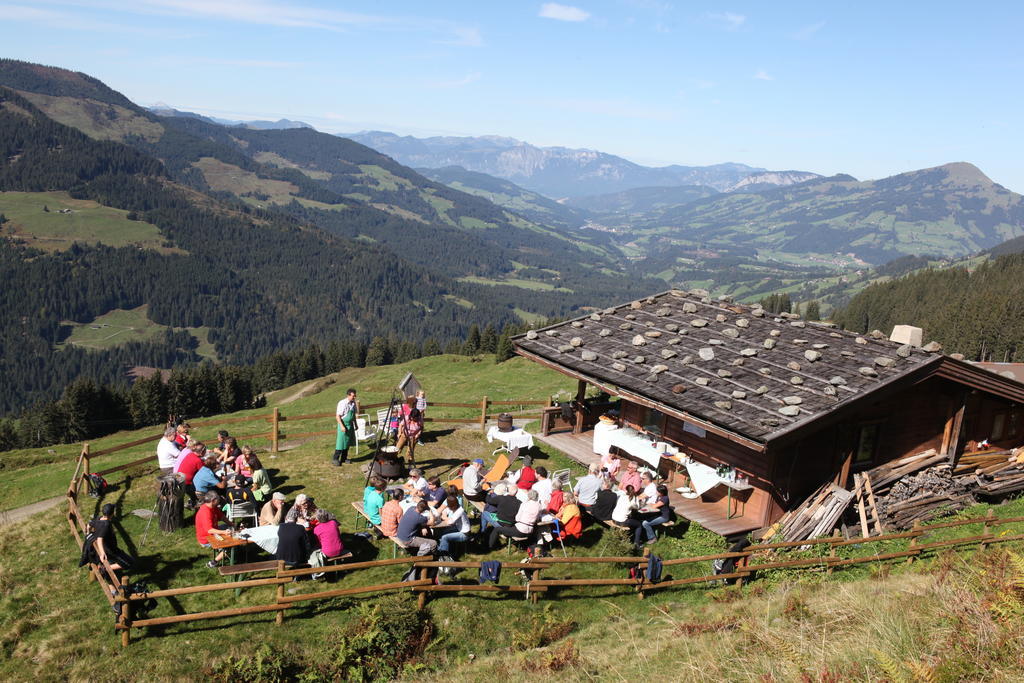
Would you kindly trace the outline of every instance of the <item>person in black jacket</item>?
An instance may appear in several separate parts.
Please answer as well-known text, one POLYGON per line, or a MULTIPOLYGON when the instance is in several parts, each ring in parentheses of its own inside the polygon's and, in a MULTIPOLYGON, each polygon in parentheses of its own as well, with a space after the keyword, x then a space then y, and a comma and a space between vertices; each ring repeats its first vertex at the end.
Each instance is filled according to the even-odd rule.
POLYGON ((295 523, 285 523, 278 526, 278 546, 276 558, 285 562, 286 565, 291 567, 307 563, 312 549, 305 527, 295 523))
POLYGON ((101 507, 101 516, 89 522, 90 531, 85 540, 80 566, 90 562, 100 565, 105 559, 113 570, 129 571, 136 560, 119 548, 115 531, 112 525, 112 519, 115 509, 113 504, 107 503, 101 507))
POLYGON ((606 521, 610 520, 618 499, 618 497, 612 489, 612 483, 610 478, 606 476, 603 481, 601 489, 598 493, 595 503, 591 506, 590 513, 594 518, 602 521, 606 521))

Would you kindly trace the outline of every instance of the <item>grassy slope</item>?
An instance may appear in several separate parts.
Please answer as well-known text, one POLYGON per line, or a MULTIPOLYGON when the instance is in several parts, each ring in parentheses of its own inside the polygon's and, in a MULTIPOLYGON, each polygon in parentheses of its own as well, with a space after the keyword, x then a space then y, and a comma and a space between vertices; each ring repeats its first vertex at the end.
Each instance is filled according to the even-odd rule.
MULTIPOLYGON (((946 659, 954 680, 976 678, 945 640, 960 617, 971 606, 969 593, 959 584, 920 570, 935 567, 947 571, 960 561, 938 559, 878 571, 864 567, 842 570, 829 577, 822 572, 772 571, 741 590, 690 588, 653 592, 641 603, 629 591, 594 589, 566 594, 581 599, 543 600, 535 607, 520 600, 485 597, 442 597, 429 604, 437 630, 426 659, 428 672, 448 680, 481 680, 533 672, 540 677, 582 681, 601 674, 624 678, 657 676, 674 680, 796 680, 803 671, 836 670, 853 679, 880 679, 886 675, 870 649, 875 648, 899 662, 946 659), (568 621, 578 624, 570 636, 539 650, 508 652, 509 643, 531 641, 539 625, 568 621), (567 667, 557 674, 547 668, 560 654, 567 667)), ((0 674, 10 679, 54 678, 113 680, 196 677, 223 655, 252 653, 256 643, 268 643, 274 652, 300 663, 323 658, 321 642, 354 619, 354 609, 368 598, 340 599, 290 610, 284 628, 274 627, 272 616, 260 615, 153 629, 123 652, 112 629, 113 617, 95 584, 88 584, 60 510, 50 510, 0 534, 0 674)), ((364 402, 379 400, 406 370, 416 371, 434 400, 488 396, 535 397, 567 385, 559 376, 517 359, 500 366, 459 357, 435 357, 396 367, 345 371, 328 391, 287 404, 285 413, 328 411, 346 385, 359 386, 364 402)), ((142 559, 140 575, 153 589, 219 581, 216 575, 202 566, 209 555, 197 547, 189 526, 169 536, 153 525, 143 543, 146 522, 129 511, 153 507, 152 472, 141 471, 106 497, 119 505, 126 547, 142 559)), ((320 504, 336 512, 347 535, 360 528, 348 511, 348 502, 359 498, 364 479, 356 464, 339 469, 328 464, 333 438, 321 437, 265 459, 277 486, 291 497, 301 490, 315 496, 320 504)), ((431 430, 419 455, 430 473, 442 473, 464 458, 490 455, 491 448, 476 430, 431 430)), ((175 603, 163 599, 152 616, 269 602, 273 587, 257 587, 235 598, 232 591, 180 597, 175 603)), ((654 551, 666 558, 721 551, 722 540, 694 526, 684 536, 660 539, 654 551)), ((592 528, 572 554, 615 555, 625 550, 612 534, 592 528)), ((401 570, 383 568, 341 578, 335 588, 397 580, 401 570)), ((376 547, 345 537, 359 560, 391 556, 387 541, 376 547)), ((553 570, 552 575, 620 577, 623 567, 553 570)), ((937 531, 928 541, 979 533, 974 526, 937 531)), ((871 555, 900 545, 898 541, 884 549, 875 544, 843 549, 843 554, 871 555)), ((568 464, 562 455, 545 447, 539 461, 551 467, 568 464)), ((674 579, 706 572, 704 563, 673 571, 674 579)), ((288 591, 310 592, 324 588, 322 584, 300 583, 287 586, 288 591)), ((993 680, 1005 679, 1006 669, 993 668, 975 653, 993 680)), ((1000 516, 1020 515, 1024 505, 1014 501, 999 511, 1000 516)), ((66 484, 66 468, 51 466, 61 487, 66 484)), ((271 395, 272 401, 284 401, 300 386, 271 395)), ((22 471, 5 473, 4 486, 22 471)), ((127 441, 135 435, 123 434, 109 440, 127 441)), ((217 427, 198 430, 206 437, 217 427)), ((96 503, 85 497, 84 510, 96 503)))
MULTIPOLYGON (((133 341, 141 342, 155 340, 168 327, 148 320, 148 305, 143 305, 134 309, 115 309, 86 323, 68 322, 63 323, 73 328, 68 338, 57 346, 68 344, 93 349, 105 349, 133 341)), ((197 328, 174 328, 187 330, 199 343, 197 353, 202 357, 217 361, 217 352, 208 338, 209 327, 199 327, 197 328)))
POLYGON ((0 192, 0 212, 9 220, 3 225, 2 234, 12 236, 33 247, 49 251, 67 250, 76 241, 88 244, 100 243, 114 247, 133 245, 166 253, 183 253, 179 250, 161 247, 164 240, 156 226, 142 221, 128 221, 128 211, 103 206, 94 201, 73 199, 65 192, 9 192, 0 192), (73 213, 61 214, 61 209, 70 209, 73 213), (44 206, 50 210, 45 213, 44 206))

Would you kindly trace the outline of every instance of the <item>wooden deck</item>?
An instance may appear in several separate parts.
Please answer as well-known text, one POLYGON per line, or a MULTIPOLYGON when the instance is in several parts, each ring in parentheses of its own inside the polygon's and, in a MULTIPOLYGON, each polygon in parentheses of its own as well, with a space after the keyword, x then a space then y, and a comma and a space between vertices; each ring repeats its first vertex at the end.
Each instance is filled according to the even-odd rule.
MULTIPOLYGON (((677 514, 690 520, 717 534, 728 537, 747 533, 760 527, 760 524, 742 516, 727 519, 727 502, 725 498, 709 502, 700 498, 692 499, 684 498, 674 490, 680 483, 669 482, 670 502, 677 514)), ((558 432, 547 436, 535 435, 535 438, 561 451, 568 457, 586 467, 593 463, 600 461, 600 456, 592 451, 592 431, 576 435, 569 432, 558 432)))

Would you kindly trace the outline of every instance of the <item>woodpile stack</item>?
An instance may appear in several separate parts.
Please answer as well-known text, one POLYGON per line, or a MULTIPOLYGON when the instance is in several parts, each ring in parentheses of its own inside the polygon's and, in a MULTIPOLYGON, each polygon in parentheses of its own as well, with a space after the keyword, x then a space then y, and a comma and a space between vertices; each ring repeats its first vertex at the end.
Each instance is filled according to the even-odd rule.
POLYGON ((769 531, 769 535, 788 541, 798 541, 828 535, 845 516, 846 523, 866 537, 908 529, 916 522, 922 522, 969 507, 982 498, 991 499, 1024 490, 1024 447, 1012 450, 992 450, 964 454, 953 468, 947 455, 938 454, 933 448, 854 475, 852 492, 831 483, 823 485, 797 508, 785 514, 769 531))
POLYGON ((778 532, 784 541, 799 541, 828 534, 833 529, 853 498, 853 493, 830 482, 822 486, 799 507, 787 513, 778 522, 778 532))

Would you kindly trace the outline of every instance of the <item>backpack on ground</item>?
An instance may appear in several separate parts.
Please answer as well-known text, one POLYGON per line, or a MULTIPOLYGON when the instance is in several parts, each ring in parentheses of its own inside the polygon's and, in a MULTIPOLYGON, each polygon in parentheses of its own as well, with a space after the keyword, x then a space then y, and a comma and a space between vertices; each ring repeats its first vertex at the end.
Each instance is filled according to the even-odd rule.
POLYGON ((108 488, 108 484, 104 478, 98 474, 94 473, 90 473, 85 476, 88 489, 88 495, 95 498, 99 498, 104 495, 108 488))

